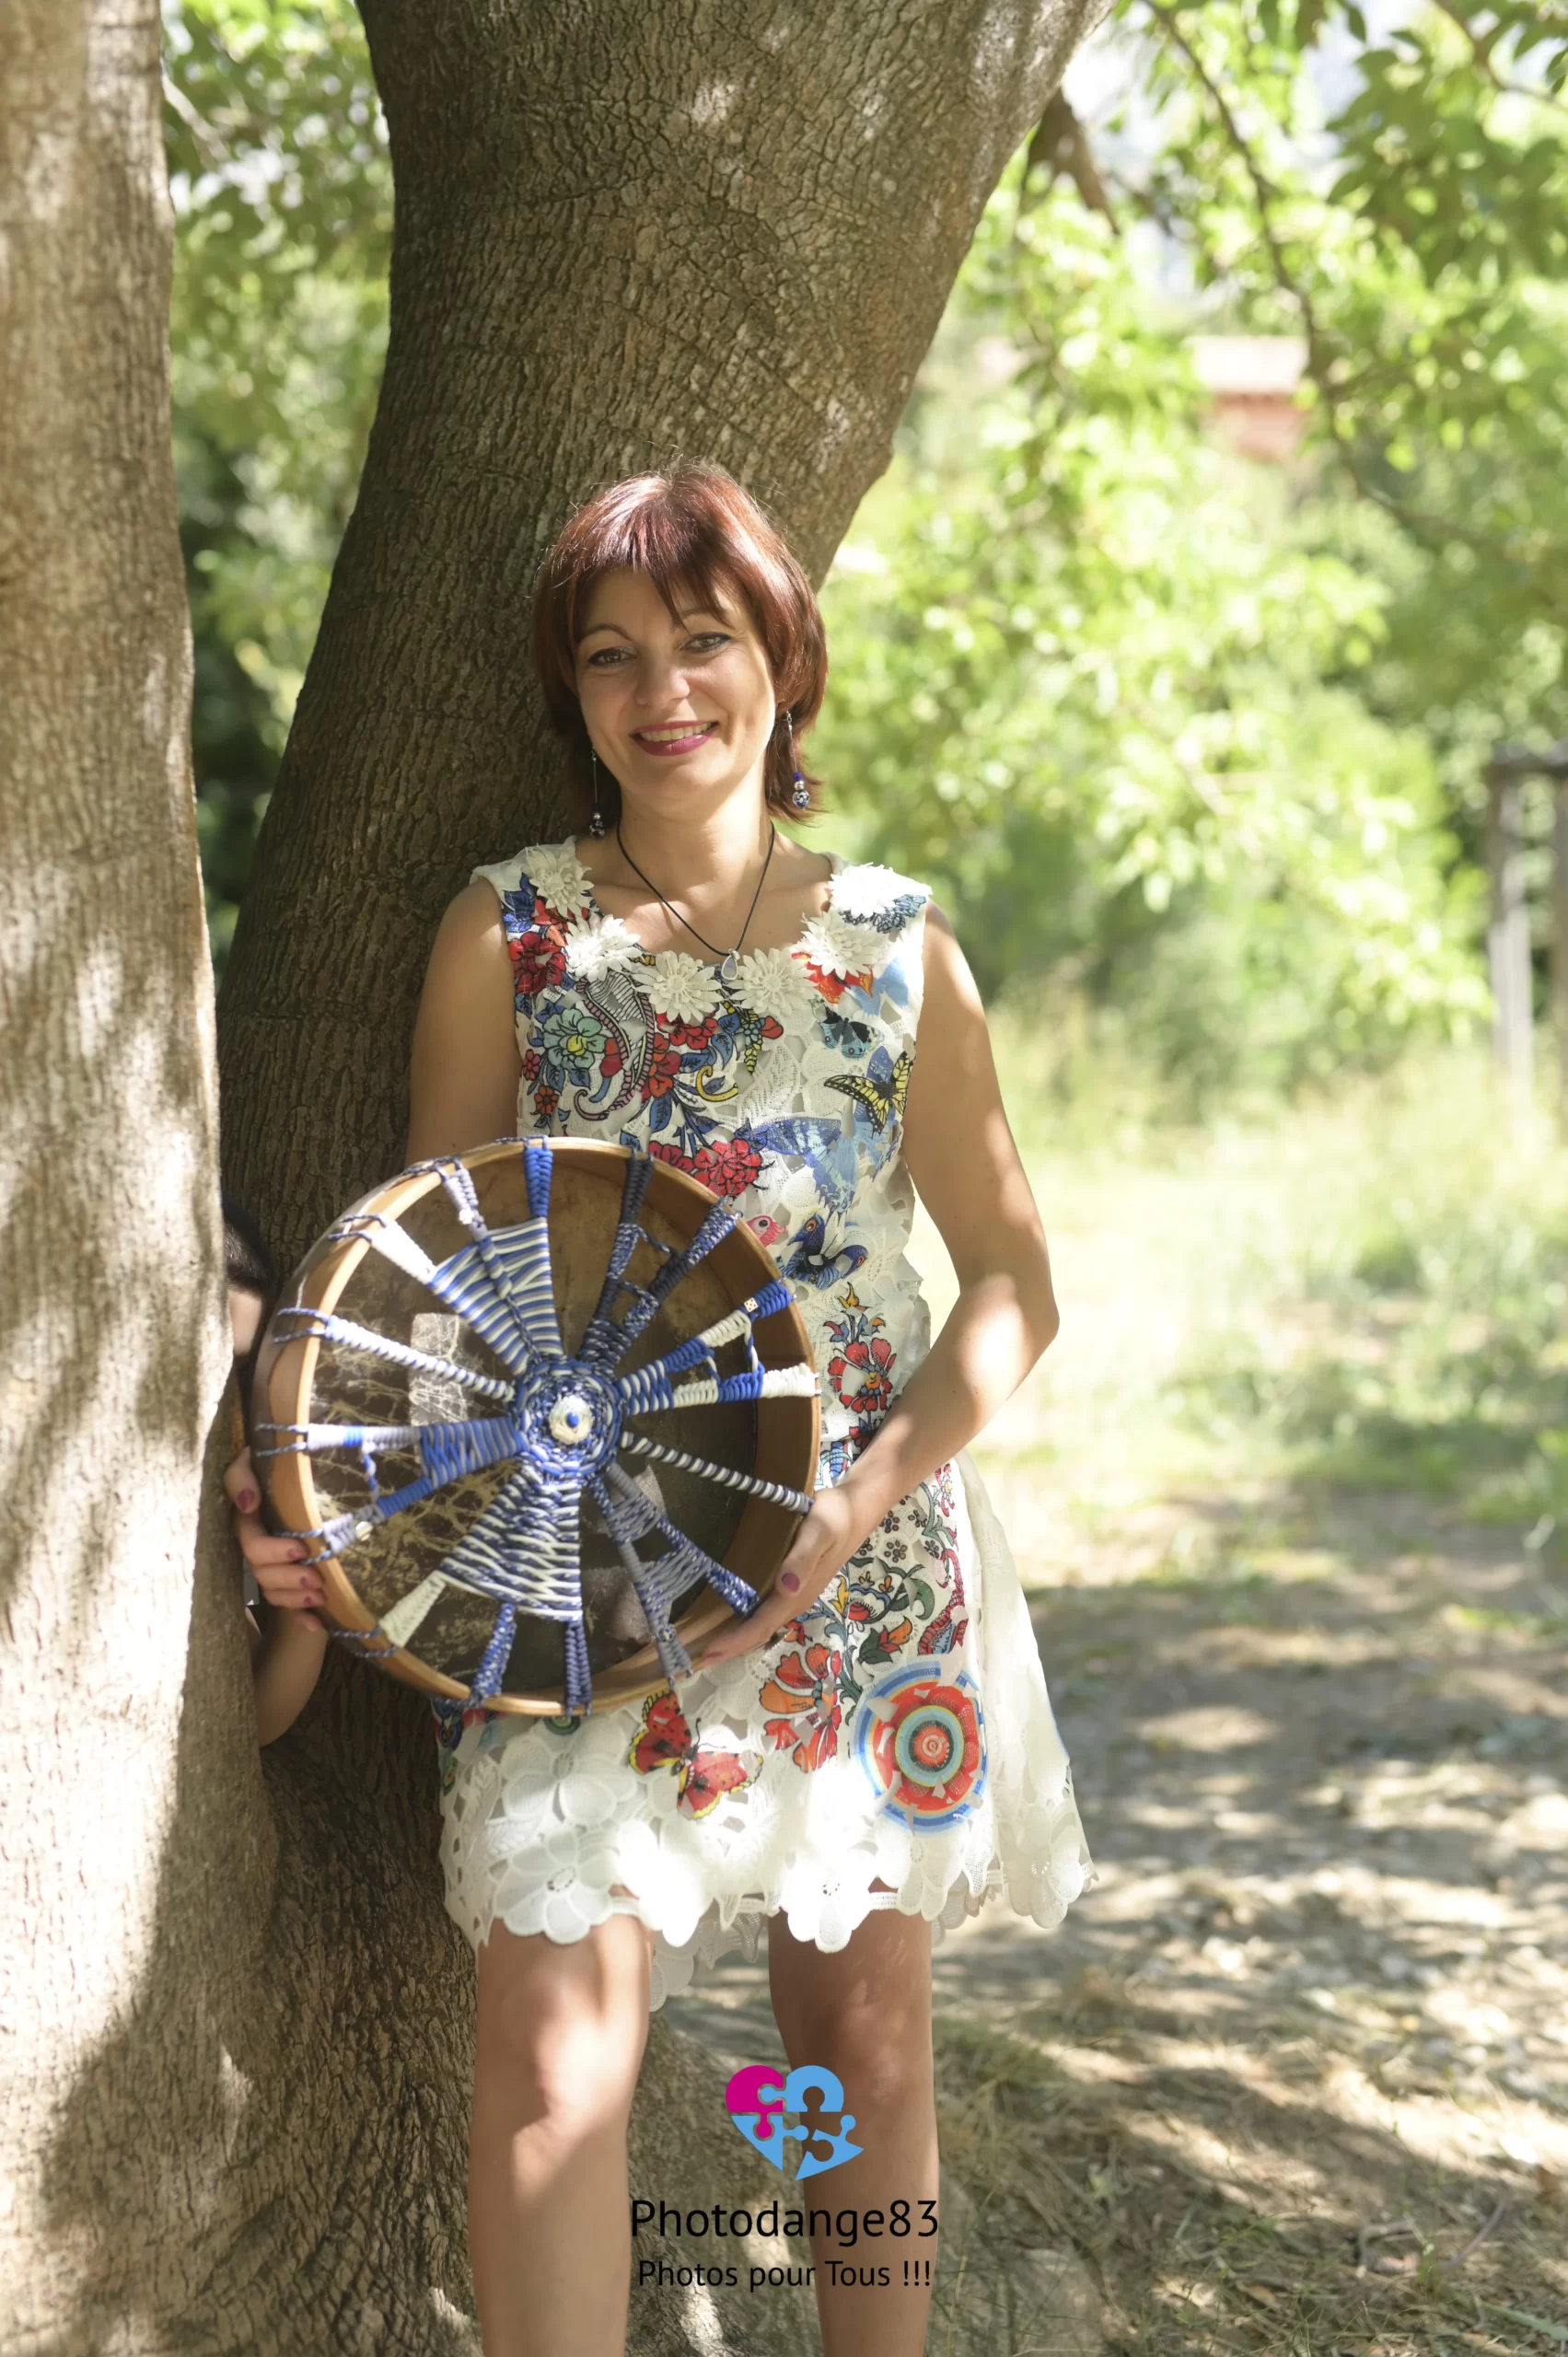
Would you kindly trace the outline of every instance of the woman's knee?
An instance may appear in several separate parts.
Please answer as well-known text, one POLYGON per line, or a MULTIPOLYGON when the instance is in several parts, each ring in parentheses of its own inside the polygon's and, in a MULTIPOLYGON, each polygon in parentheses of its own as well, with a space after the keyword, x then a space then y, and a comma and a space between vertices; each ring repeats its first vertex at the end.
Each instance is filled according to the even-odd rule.
POLYGON ((863 1943, 858 1933, 847 1950, 826 1956, 795 1942, 773 1954, 774 2013, 792 2060, 830 2068, 865 2110, 890 2111, 927 2095, 932 2080, 929 1949, 924 1924, 914 1926, 906 1937, 886 1917, 871 1919, 877 1928, 863 1943))
POLYGON ((629 2112, 646 2040, 648 2018, 647 1942, 640 1923, 618 1916, 580 1942, 559 1945, 543 1937, 518 1938, 498 1926, 481 1951, 475 2081, 494 2073, 535 2111, 585 2129, 629 2112))
POLYGON ((846 2107, 857 2112, 863 2122, 891 2117, 930 2102, 933 2085, 933 2063, 928 2028, 904 2030, 858 2013, 835 2020, 824 2016, 815 2023, 800 2051, 800 2060, 830 2069, 844 2086, 846 2107))

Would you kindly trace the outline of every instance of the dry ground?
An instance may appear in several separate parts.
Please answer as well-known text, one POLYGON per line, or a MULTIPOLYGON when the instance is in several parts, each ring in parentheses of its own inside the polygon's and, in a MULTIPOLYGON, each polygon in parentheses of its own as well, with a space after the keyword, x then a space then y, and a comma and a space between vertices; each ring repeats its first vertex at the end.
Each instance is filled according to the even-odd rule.
MULTIPOLYGON (((1237 1342, 1272 1367, 1383 1364, 1400 1305, 1323 1316, 1267 1295, 1256 1257, 1214 1241, 1214 1168, 1184 1180, 1138 1165, 1107 1180, 1057 1178, 1059 1256, 1070 1318, 1060 1356, 993 1428, 981 1457, 1017 1549, 1100 1882, 1050 1938, 993 1910, 937 1950, 945 2151, 961 2221, 1038 2253, 1062 2278, 1055 2322, 993 2328, 997 2352, 1256 2351, 1275 2357, 1568 2351, 1568 1585, 1547 1515, 1525 1530, 1441 1496, 1442 1482, 1381 1487, 1364 1463, 1354 1484, 1245 1419, 1183 1438, 1181 1369, 1234 1361, 1237 1342)), ((735 2064, 776 2051, 761 1970, 736 1965, 671 2014, 735 2064)), ((956 2296, 951 2279, 929 2345, 942 2351, 956 2296)))

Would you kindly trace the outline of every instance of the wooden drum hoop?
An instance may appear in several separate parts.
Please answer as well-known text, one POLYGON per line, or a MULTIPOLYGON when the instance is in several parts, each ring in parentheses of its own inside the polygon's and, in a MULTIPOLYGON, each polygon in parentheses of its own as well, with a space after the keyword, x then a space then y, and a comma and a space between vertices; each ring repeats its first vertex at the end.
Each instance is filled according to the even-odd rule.
POLYGON ((253 1454, 275 1527, 305 1540, 321 1575, 332 1635, 401 1680, 432 1695, 508 1713, 575 1716, 595 1702, 633 1703, 688 1672, 689 1650, 768 1594, 810 1500, 819 1444, 817 1374, 788 1283, 735 1210, 675 1166, 613 1145, 575 1139, 511 1139, 416 1165, 362 1197, 328 1228, 295 1273, 260 1345, 253 1387, 253 1454))

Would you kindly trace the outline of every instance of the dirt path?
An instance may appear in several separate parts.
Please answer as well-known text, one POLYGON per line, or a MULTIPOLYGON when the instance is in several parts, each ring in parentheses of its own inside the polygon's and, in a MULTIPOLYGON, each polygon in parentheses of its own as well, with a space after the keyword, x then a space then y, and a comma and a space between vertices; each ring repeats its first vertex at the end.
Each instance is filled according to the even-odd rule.
MULTIPOLYGON (((1076 2251, 1100 2292, 1103 2344, 1134 2350, 1406 2352, 1568 2348, 1568 1594, 1530 1555, 1400 1499, 1285 1496, 1237 1505, 1175 1500, 1106 1529, 1070 1586, 1037 1595, 1033 1615, 1102 1882, 1051 1939, 994 1914, 947 1939, 937 1954, 950 2165, 1002 2229, 1026 2244, 1076 2251)), ((735 2063, 776 2051, 761 1972, 735 1965, 677 2017, 735 2063)), ((1061 2349, 1094 2345, 1064 2318, 1061 2349)))

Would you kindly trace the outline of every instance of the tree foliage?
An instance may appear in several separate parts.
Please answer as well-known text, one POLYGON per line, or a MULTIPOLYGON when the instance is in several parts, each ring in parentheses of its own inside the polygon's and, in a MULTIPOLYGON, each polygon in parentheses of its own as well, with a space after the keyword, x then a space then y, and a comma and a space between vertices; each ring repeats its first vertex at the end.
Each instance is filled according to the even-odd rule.
POLYGON ((171 187, 180 223, 170 310, 176 457, 196 652, 193 731, 204 869, 215 950, 222 959, 359 476, 384 360, 392 187, 384 128, 357 14, 348 0, 188 0, 166 17, 166 118, 171 187))
POLYGON ((827 593, 836 668, 823 752, 880 855, 904 857, 942 880, 985 985, 1070 965, 1096 992, 1132 1008, 1162 1060, 1214 1080, 1249 1041, 1274 1079, 1365 1050, 1433 1011, 1477 1004, 1430 754, 1419 732, 1377 718, 1354 686, 1384 632, 1388 588, 1374 571, 1306 540, 1279 481, 1217 450, 1202 431, 1203 395, 1180 337, 1150 317, 1145 290, 1109 228, 1063 191, 1026 212, 1021 172, 994 199, 938 357, 891 473, 865 506, 827 593), (988 360, 1001 380, 977 401, 972 385, 988 360))
MULTIPOLYGON (((1241 1060, 1281 1080, 1350 1054, 1383 1054, 1415 1023, 1463 1021, 1479 1010, 1476 795, 1481 749, 1494 737, 1568 731, 1568 396, 1565 392, 1568 17, 1556 7, 1452 0, 1370 17, 1343 0, 1124 0, 1101 39, 1112 96, 1078 112, 1059 96, 989 211, 889 472, 860 516, 828 589, 836 667, 820 749, 866 843, 936 877, 988 986, 1028 971, 1073 977, 1124 1006, 1163 1060, 1214 1078, 1241 1060), (1301 338, 1310 438, 1288 477, 1245 467, 1213 447, 1185 340, 1197 328, 1301 338)), ((356 480, 383 354, 390 173, 358 21, 344 0, 186 0, 168 37, 169 141, 181 225, 174 324, 180 471, 198 644, 197 747, 210 902, 220 953, 356 480)))

